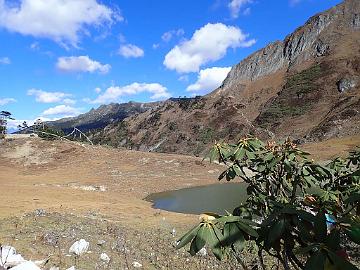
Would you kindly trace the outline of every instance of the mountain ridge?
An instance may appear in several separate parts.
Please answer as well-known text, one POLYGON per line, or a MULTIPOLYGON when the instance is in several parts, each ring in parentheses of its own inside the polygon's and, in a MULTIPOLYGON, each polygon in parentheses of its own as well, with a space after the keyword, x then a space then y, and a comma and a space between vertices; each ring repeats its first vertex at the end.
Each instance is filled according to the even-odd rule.
POLYGON ((284 138, 289 136, 300 141, 313 141, 356 134, 359 134, 360 122, 360 49, 360 1, 346 0, 340 4, 328 10, 311 17, 306 23, 287 36, 283 41, 276 41, 250 55, 233 67, 221 86, 203 97, 175 99, 165 101, 150 109, 140 113, 130 115, 121 121, 110 123, 102 129, 91 132, 91 136, 96 142, 128 147, 140 150, 202 155, 214 140, 236 140, 243 135, 252 134, 263 139, 284 138))

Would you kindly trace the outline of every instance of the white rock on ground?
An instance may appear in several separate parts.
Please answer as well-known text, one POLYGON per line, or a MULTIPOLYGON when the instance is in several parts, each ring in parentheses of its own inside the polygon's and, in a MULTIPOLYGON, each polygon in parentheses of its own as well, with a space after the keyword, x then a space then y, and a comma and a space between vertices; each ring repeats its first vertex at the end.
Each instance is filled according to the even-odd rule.
POLYGON ((199 250, 198 254, 201 256, 207 256, 207 251, 205 247, 203 247, 203 248, 199 250))
POLYGON ((69 252, 71 254, 75 254, 75 255, 79 256, 87 252, 89 247, 89 242, 83 239, 79 239, 81 240, 77 241, 70 247, 69 252))
POLYGON ((73 266, 71 266, 71 267, 66 270, 75 270, 77 269, 73 266))
POLYGON ((133 267, 137 268, 141 268, 142 266, 143 265, 138 262, 135 261, 132 263, 133 267))
POLYGON ((6 268, 10 266, 14 266, 24 262, 26 262, 26 260, 19 254, 17 254, 16 250, 14 247, 8 246, 2 246, 1 249, 1 257, 0 266, 4 266, 6 268))
POLYGON ((27 262, 24 262, 10 269, 13 270, 41 270, 34 262, 30 261, 25 261, 27 262))
POLYGON ((110 258, 106 253, 102 253, 100 256, 100 260, 106 263, 109 263, 110 262, 110 258))

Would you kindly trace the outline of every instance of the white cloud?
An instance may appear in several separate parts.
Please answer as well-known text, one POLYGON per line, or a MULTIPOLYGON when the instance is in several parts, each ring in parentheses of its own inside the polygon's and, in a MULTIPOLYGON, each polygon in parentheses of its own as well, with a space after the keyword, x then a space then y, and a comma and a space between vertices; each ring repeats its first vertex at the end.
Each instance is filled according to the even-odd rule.
POLYGON ((0 58, 0 64, 2 64, 6 65, 11 64, 11 60, 7 57, 4 57, 0 58))
POLYGON ((184 82, 188 82, 189 80, 189 76, 187 75, 183 75, 179 77, 178 80, 179 81, 184 82))
POLYGON ((49 116, 56 115, 60 116, 65 117, 75 116, 81 113, 79 109, 66 105, 57 105, 59 106, 52 107, 46 110, 41 114, 44 116, 49 116))
POLYGON ((247 39, 248 35, 243 33, 242 30, 234 26, 228 26, 221 23, 217 23, 215 24, 208 24, 196 31, 190 40, 187 40, 174 47, 165 57, 164 64, 168 69, 175 70, 180 73, 198 72, 201 66, 207 63, 216 61, 225 56, 228 48, 248 47, 253 45, 256 41, 253 39, 249 40, 247 39))
POLYGON ((101 88, 97 87, 93 90, 98 94, 103 90, 101 88))
POLYGON ((45 122, 46 121, 54 121, 60 119, 58 118, 49 118, 40 116, 34 119, 23 119, 9 120, 7 126, 8 130, 11 132, 17 131, 18 129, 18 125, 22 125, 24 121, 30 126, 34 124, 37 119, 40 119, 45 122))
POLYGON ((204 93, 215 89, 219 87, 228 74, 231 69, 231 67, 211 67, 213 68, 208 68, 200 71, 198 75, 197 81, 193 84, 187 87, 187 91, 194 92, 200 92, 204 93))
POLYGON ((27 91, 27 95, 31 96, 35 96, 36 101, 42 103, 54 103, 63 101, 65 98, 70 96, 72 95, 61 92, 49 92, 37 89, 31 89, 27 91))
POLYGON ((105 5, 98 3, 97 0, 20 0, 15 5, 12 1, 0 0, 0 26, 12 32, 16 32, 25 35, 48 38, 65 45, 66 44, 76 47, 79 42, 81 34, 89 35, 89 26, 101 26, 105 24, 111 24, 116 21, 120 21, 124 19, 115 11, 105 5))
POLYGON ((69 57, 59 57, 56 64, 57 69, 58 69, 65 72, 87 72, 91 73, 98 72, 104 74, 108 73, 112 67, 108 64, 100 64, 102 63, 96 61, 89 58, 89 56, 71 56, 69 57))
POLYGON ((30 46, 31 51, 32 50, 37 51, 40 49, 40 45, 39 42, 33 42, 30 46))
POLYGON ((179 36, 177 37, 184 35, 184 33, 185 33, 183 29, 179 29, 175 30, 171 30, 167 32, 164 33, 161 38, 164 42, 168 42, 175 36, 179 36))
MULTIPOLYGON (((231 0, 229 4, 228 5, 229 10, 230 8, 231 17, 234 18, 238 18, 239 14, 241 9, 244 5, 252 3, 252 0, 231 0)), ((250 11, 250 9, 248 7, 244 12, 248 14, 250 11)))
POLYGON ((144 50, 135 45, 131 44, 123 44, 125 45, 121 45, 119 50, 118 53, 124 57, 127 58, 137 58, 145 56, 144 55, 144 50))
POLYGON ((170 97, 170 93, 169 93, 167 88, 157 83, 132 83, 132 84, 120 87, 121 86, 112 86, 106 89, 104 93, 98 96, 95 100, 89 101, 89 103, 98 103, 102 104, 112 102, 117 102, 120 97, 128 95, 134 95, 145 92, 152 94, 151 99, 157 100, 158 99, 165 99, 170 97))
POLYGON ((72 105, 76 104, 76 100, 72 99, 69 99, 67 98, 63 100, 63 103, 67 105, 72 105))
POLYGON ((13 102, 17 102, 17 100, 13 98, 0 98, 0 106, 2 106, 13 102))

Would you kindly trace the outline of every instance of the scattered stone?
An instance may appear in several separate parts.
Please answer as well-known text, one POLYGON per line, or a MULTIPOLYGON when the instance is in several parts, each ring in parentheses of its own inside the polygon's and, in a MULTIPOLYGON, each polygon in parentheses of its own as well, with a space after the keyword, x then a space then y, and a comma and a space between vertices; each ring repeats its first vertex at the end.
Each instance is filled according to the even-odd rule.
POLYGON ((41 270, 34 262, 30 261, 25 261, 27 262, 24 262, 10 269, 13 270, 41 270))
POLYGON ((49 270, 60 270, 60 268, 56 266, 52 266, 49 270))
POLYGON ((44 235, 43 236, 44 242, 48 245, 52 246, 56 246, 58 243, 59 239, 59 235, 55 234, 57 233, 51 232, 49 232, 44 235))
POLYGON ((98 240, 97 245, 102 246, 107 242, 104 240, 98 240))
POLYGON ((83 239, 79 239, 81 240, 77 241, 70 247, 69 252, 71 254, 73 254, 79 256, 87 252, 89 247, 89 242, 83 239))
POLYGON ((199 250, 198 255, 203 256, 203 257, 207 256, 207 251, 205 247, 203 247, 203 248, 199 250))
POLYGON ((40 217, 46 216, 46 211, 43 209, 36 209, 35 212, 35 216, 40 217))
POLYGON ((3 267, 7 268, 10 266, 14 266, 27 261, 19 254, 17 254, 16 250, 14 247, 10 246, 1 246, 0 255, 0 260, 1 258, 0 265, 1 266, 5 266, 3 267))
POLYGON ((71 267, 66 270, 75 270, 77 269, 73 266, 71 266, 71 267))
POLYGON ((142 266, 142 264, 138 262, 135 261, 132 263, 133 267, 137 268, 141 268, 142 266))
POLYGON ((102 253, 100 256, 100 260, 106 263, 109 263, 110 262, 110 258, 106 253, 102 253))
POLYGON ((356 82, 352 79, 348 78, 344 78, 342 79, 337 82, 338 90, 338 91, 342 93, 342 92, 347 91, 355 87, 356 86, 356 82))

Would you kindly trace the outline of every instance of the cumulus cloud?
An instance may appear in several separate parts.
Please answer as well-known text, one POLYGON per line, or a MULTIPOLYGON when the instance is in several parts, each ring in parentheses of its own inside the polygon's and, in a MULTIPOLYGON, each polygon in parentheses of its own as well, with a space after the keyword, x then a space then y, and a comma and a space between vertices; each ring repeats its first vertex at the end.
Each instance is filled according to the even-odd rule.
POLYGON ((34 119, 24 119, 8 120, 8 124, 7 125, 9 132, 14 132, 18 130, 18 125, 22 125, 24 121, 25 122, 29 125, 33 125, 36 121, 38 119, 40 119, 45 122, 46 121, 54 121, 59 119, 59 117, 55 118, 49 118, 40 116, 34 119))
POLYGON ((93 90, 98 94, 103 90, 99 87, 97 87, 93 90))
POLYGON ((167 88, 158 83, 136 83, 136 82, 129 85, 123 86, 112 86, 106 89, 104 93, 100 95, 94 100, 89 100, 89 103, 97 103, 102 104, 112 102, 117 102, 120 97, 128 95, 134 95, 139 94, 145 92, 152 94, 150 98, 155 100, 160 99, 165 99, 170 97, 170 93, 169 93, 167 88))
POLYGON ((201 92, 203 93, 208 92, 217 88, 222 84, 223 80, 224 80, 231 69, 231 67, 211 67, 213 68, 208 68, 200 71, 198 75, 197 81, 193 84, 187 87, 187 91, 194 92, 201 92))
MULTIPOLYGON (((238 18, 241 8, 247 4, 253 3, 252 2, 252 0, 231 0, 229 4, 228 5, 229 11, 230 9, 231 17, 234 18, 238 18)), ((250 9, 248 8, 243 12, 248 13, 250 12, 250 9)))
POLYGON ((106 74, 110 71, 111 67, 109 64, 101 64, 100 62, 90 59, 89 56, 72 56, 68 57, 59 57, 56 64, 57 69, 61 71, 68 72, 87 72, 91 73, 98 72, 102 74, 106 74))
POLYGON ((49 92, 37 89, 31 89, 27 91, 27 95, 31 96, 35 96, 36 101, 42 103, 53 103, 60 102, 72 95, 61 92, 49 92))
POLYGON ((136 58, 143 57, 144 55, 144 50, 135 45, 131 44, 123 44, 125 45, 121 45, 118 52, 119 54, 126 58, 136 58))
POLYGON ((7 57, 4 57, 0 58, 0 64, 2 64, 6 65, 11 64, 11 60, 7 57))
POLYGON ((198 72, 201 66, 207 63, 221 59, 225 56, 228 48, 249 47, 253 45, 256 41, 253 39, 248 40, 248 35, 243 33, 242 30, 234 26, 228 26, 221 23, 211 24, 209 23, 195 32, 190 40, 187 40, 174 47, 165 57, 164 64, 168 69, 175 70, 180 73, 198 72))
POLYGON ((179 29, 175 30, 171 30, 167 32, 164 33, 161 38, 164 42, 168 42, 175 36, 179 36, 177 37, 184 35, 184 33, 185 33, 183 29, 179 29))
POLYGON ((72 105, 76 104, 76 100, 67 98, 62 101, 62 102, 67 105, 72 105))
POLYGON ((17 102, 17 100, 13 98, 0 98, 0 106, 2 106, 10 103, 17 102))
POLYGON ((51 116, 55 115, 65 117, 75 116, 81 113, 79 109, 66 105, 57 105, 59 106, 52 107, 46 110, 41 114, 44 116, 51 116))
POLYGON ((79 42, 81 34, 89 35, 89 26, 101 26, 106 24, 110 25, 116 21, 123 20, 120 14, 107 6, 99 3, 97 0, 20 0, 16 5, 12 1, 0 0, 0 26, 12 32, 16 32, 25 35, 29 35, 37 37, 49 38, 59 43, 66 44, 76 47, 79 42))

